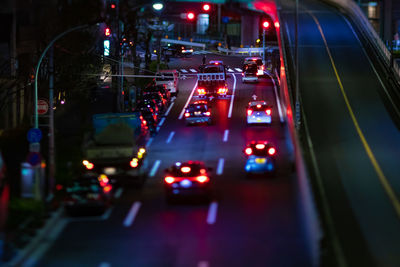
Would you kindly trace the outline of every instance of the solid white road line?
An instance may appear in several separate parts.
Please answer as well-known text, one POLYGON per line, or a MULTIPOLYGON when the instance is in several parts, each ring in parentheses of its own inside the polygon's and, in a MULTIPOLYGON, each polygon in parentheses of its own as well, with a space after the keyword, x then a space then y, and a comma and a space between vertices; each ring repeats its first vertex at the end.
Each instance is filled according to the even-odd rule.
POLYGON ((175 133, 173 130, 168 137, 166 141, 167 144, 170 143, 175 133))
POLYGON ((111 264, 107 262, 104 262, 100 263, 99 267, 111 267, 111 264))
POLYGON ((179 120, 182 119, 183 116, 185 112, 185 110, 189 103, 193 95, 198 83, 198 82, 197 80, 194 86, 190 95, 189 96, 187 101, 180 114, 179 119, 179 120))
POLYGON ((165 121, 165 117, 163 117, 160 121, 158 125, 158 127, 161 127, 165 121))
POLYGON ((225 130, 224 133, 223 138, 223 142, 227 142, 228 141, 229 131, 230 130, 225 130))
POLYGON ((153 142, 153 138, 151 138, 147 141, 146 146, 147 149, 151 144, 153 142))
POLYGON ((232 74, 232 75, 234 79, 233 89, 231 99, 228 115, 228 118, 231 118, 233 109, 234 97, 235 97, 236 85, 236 78, 235 74, 232 74))
POLYGON ((271 78, 272 82, 273 82, 275 95, 278 108, 279 118, 280 116, 280 122, 283 123, 284 121, 284 119, 282 109, 280 102, 280 98, 278 97, 278 93, 276 84, 274 78, 270 75, 269 74, 267 75, 271 78))
POLYGON ((238 68, 235 68, 236 71, 241 72, 242 72, 242 69, 238 68))
POLYGON ((169 116, 168 115, 170 112, 174 104, 174 102, 172 102, 167 110, 165 114, 165 116, 169 116))
POLYGON ((193 73, 196 73, 198 71, 192 68, 189 70, 193 73))
POLYGON ((133 223, 141 206, 141 202, 137 201, 135 202, 134 202, 125 219, 123 223, 124 226, 126 227, 130 227, 133 223))
POLYGON ((104 221, 107 220, 109 220, 107 219, 111 216, 112 210, 113 212, 114 207, 110 207, 112 208, 108 208, 106 212, 104 212, 104 214, 99 218, 104 221))
POLYGON ((234 72, 234 70, 230 68, 229 67, 228 72, 234 72))
POLYGON ((121 187, 122 188, 118 188, 114 195, 114 196, 116 199, 120 198, 123 192, 123 188, 121 187))
POLYGON ((200 261, 197 266, 198 267, 209 267, 209 265, 208 261, 200 261))
POLYGON ((217 175, 221 175, 223 173, 224 163, 224 158, 220 158, 218 164, 216 173, 217 175))
POLYGON ((150 177, 156 176, 155 175, 161 163, 161 160, 156 160, 149 174, 150 177))
POLYGON ((218 203, 216 201, 212 201, 214 202, 211 202, 209 207, 207 219, 207 223, 211 225, 215 223, 216 221, 217 212, 218 208, 218 203))
POLYGON ((184 73, 188 73, 188 71, 184 69, 179 70, 184 73))

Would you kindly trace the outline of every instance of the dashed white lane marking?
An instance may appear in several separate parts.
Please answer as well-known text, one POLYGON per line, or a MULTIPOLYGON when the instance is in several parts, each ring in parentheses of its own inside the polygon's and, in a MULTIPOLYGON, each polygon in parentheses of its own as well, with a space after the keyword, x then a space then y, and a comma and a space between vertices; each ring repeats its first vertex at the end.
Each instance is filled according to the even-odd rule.
POLYGON ((99 267, 111 267, 111 264, 107 262, 104 262, 100 263, 99 267))
POLYGON ((209 265, 208 261, 200 261, 197 266, 198 267, 209 267, 209 265))
POLYGON ((136 217, 141 206, 141 202, 137 201, 135 202, 134 202, 125 219, 123 223, 124 226, 126 227, 130 227, 133 223, 136 217))
POLYGON ((234 72, 234 70, 230 68, 229 67, 228 72, 234 72))
POLYGON ((236 71, 241 72, 242 72, 242 69, 238 68, 235 68, 236 71))
POLYGON ((149 174, 150 177, 156 176, 155 175, 161 163, 161 160, 156 160, 149 174))
POLYGON ((234 97, 235 97, 236 85, 236 78, 235 74, 232 74, 232 75, 234 79, 233 89, 231 99, 228 115, 228 118, 231 118, 233 109, 234 97))
POLYGON ((179 70, 184 73, 188 73, 188 71, 184 69, 179 70))
POLYGON ((197 73, 197 70, 196 70, 192 68, 189 70, 193 73, 197 73))
POLYGON ((123 188, 121 187, 122 188, 118 188, 114 195, 114 196, 116 199, 120 198, 123 192, 123 188))
POLYGON ((218 207, 218 203, 216 201, 212 201, 214 202, 211 202, 209 207, 207 219, 207 223, 211 225, 215 223, 216 221, 218 207))
POLYGON ((179 120, 182 119, 183 116, 186 108, 188 105, 193 95, 198 83, 198 82, 197 80, 194 86, 190 95, 189 96, 187 101, 180 114, 179 119, 179 120))
POLYGON ((229 131, 230 130, 225 130, 224 133, 223 138, 223 142, 227 142, 228 141, 229 131))
POLYGON ((224 165, 224 158, 220 158, 218 164, 216 173, 217 175, 221 175, 223 173, 224 165))
POLYGON ((174 102, 172 102, 167 110, 165 114, 165 116, 169 116, 168 115, 170 112, 174 104, 174 102))
POLYGON ((150 146, 153 141, 153 138, 151 138, 147 141, 146 146, 148 148, 150 146))
POLYGON ((166 141, 166 142, 168 145, 171 141, 175 133, 173 130, 169 135, 166 141))
POLYGON ((165 117, 163 117, 160 121, 158 125, 158 127, 161 127, 165 121, 165 117))

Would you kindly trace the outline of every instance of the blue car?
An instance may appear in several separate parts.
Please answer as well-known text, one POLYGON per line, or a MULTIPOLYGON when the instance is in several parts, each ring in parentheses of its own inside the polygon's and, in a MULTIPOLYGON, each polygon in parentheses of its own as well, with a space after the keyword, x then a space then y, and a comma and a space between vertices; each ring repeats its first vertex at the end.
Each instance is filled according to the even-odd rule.
POLYGON ((245 148, 244 152, 247 157, 246 165, 245 166, 245 170, 248 176, 254 175, 258 175, 267 174, 274 175, 276 170, 276 166, 275 159, 276 150, 274 146, 270 143, 265 141, 260 141, 254 142, 254 141, 249 144, 245 148))

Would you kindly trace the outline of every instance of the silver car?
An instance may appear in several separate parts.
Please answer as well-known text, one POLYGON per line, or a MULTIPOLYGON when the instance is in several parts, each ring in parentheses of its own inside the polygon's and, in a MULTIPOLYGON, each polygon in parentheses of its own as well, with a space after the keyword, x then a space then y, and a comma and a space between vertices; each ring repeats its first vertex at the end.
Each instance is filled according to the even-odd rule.
POLYGON ((253 102, 249 102, 249 104, 247 108, 247 123, 248 125, 255 124, 271 124, 272 120, 272 106, 268 105, 266 101, 251 101, 253 102))

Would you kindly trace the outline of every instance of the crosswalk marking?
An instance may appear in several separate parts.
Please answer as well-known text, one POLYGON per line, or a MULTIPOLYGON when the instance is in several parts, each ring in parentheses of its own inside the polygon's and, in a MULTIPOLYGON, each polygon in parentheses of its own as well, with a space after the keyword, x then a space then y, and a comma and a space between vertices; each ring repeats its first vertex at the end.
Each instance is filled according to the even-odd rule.
POLYGON ((228 72, 234 72, 234 70, 230 68, 229 67, 228 72))
POLYGON ((188 71, 184 69, 179 70, 184 73, 188 73, 188 71))
POLYGON ((198 72, 194 69, 192 68, 191 68, 190 71, 194 73, 198 72))
POLYGON ((235 68, 236 71, 241 72, 243 71, 239 68, 235 68))

